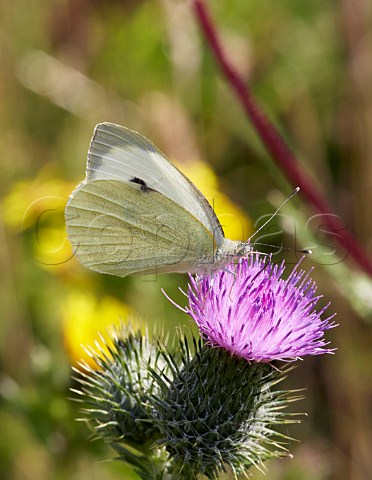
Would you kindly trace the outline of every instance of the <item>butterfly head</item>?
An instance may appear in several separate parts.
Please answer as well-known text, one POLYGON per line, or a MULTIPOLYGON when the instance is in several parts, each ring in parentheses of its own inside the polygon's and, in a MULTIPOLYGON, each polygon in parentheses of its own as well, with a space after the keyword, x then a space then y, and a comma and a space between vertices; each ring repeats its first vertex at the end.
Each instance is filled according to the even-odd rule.
POLYGON ((231 240, 224 238, 222 246, 217 250, 216 255, 216 259, 217 263, 227 263, 232 260, 247 256, 252 250, 252 244, 248 241, 244 242, 231 240))
POLYGON ((238 243, 235 250, 234 257, 237 258, 245 257, 250 253, 253 251, 253 247, 251 243, 248 241, 244 242, 238 242, 238 243))

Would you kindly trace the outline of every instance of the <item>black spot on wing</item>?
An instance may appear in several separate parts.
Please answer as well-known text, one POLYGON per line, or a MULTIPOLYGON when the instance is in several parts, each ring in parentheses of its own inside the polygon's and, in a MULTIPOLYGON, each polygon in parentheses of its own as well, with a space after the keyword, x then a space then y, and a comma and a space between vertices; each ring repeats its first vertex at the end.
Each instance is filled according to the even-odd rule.
POLYGON ((137 177, 132 177, 128 180, 139 185, 142 192, 146 192, 155 191, 155 190, 149 187, 144 180, 137 177))

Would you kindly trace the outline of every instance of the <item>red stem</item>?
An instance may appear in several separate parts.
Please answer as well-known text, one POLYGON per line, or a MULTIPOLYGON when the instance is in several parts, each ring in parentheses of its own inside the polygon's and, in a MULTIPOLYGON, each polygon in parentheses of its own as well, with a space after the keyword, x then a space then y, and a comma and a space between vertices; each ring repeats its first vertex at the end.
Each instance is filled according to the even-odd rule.
POLYGON ((372 276, 372 261, 366 254, 354 237, 346 228, 337 215, 333 213, 327 201, 309 175, 304 172, 295 156, 272 123, 268 119, 260 107, 255 101, 247 85, 228 60, 224 53, 211 17, 203 0, 193 0, 192 4, 196 17, 211 50, 229 85, 240 101, 249 119, 253 124, 263 143, 292 185, 300 187, 302 193, 308 201, 319 213, 323 215, 322 219, 343 249, 347 249, 354 260, 365 272, 372 276))

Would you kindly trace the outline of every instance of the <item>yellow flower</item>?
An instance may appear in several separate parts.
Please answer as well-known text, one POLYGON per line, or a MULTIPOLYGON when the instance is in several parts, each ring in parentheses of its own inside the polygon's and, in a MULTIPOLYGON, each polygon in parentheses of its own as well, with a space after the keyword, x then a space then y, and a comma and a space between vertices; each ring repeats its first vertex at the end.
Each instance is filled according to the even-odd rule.
POLYGON ((16 183, 3 201, 3 212, 4 220, 8 227, 17 232, 26 232, 32 246, 33 258, 41 268, 51 269, 54 273, 62 269, 69 268, 70 260, 73 255, 70 244, 67 240, 64 217, 65 205, 69 194, 73 188, 73 183, 51 178, 52 172, 45 168, 31 181, 21 181, 16 183))
POLYGON ((73 364, 82 360, 86 362, 94 368, 96 365, 85 349, 88 347, 94 348, 96 341, 102 346, 104 343, 110 346, 109 333, 121 324, 127 323, 130 317, 130 324, 135 328, 141 329, 141 325, 139 321, 133 321, 133 312, 127 305, 112 297, 107 296, 98 301, 93 294, 75 291, 70 294, 62 305, 62 322, 65 347, 73 364), (104 342, 100 339, 103 338, 104 342))

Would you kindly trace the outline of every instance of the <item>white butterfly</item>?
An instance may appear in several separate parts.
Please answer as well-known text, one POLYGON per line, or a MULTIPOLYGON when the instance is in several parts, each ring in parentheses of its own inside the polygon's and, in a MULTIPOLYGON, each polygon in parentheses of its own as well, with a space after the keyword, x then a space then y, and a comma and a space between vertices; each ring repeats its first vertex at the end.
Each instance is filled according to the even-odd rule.
POLYGON ((222 267, 231 260, 248 254, 252 249, 250 243, 225 239, 222 227, 211 206, 201 192, 148 140, 138 133, 112 123, 101 123, 96 126, 89 148, 85 179, 70 196, 65 211, 68 236, 76 255, 82 264, 97 272, 122 276, 135 273, 147 274, 151 273, 182 272, 196 273, 209 272, 222 267))

